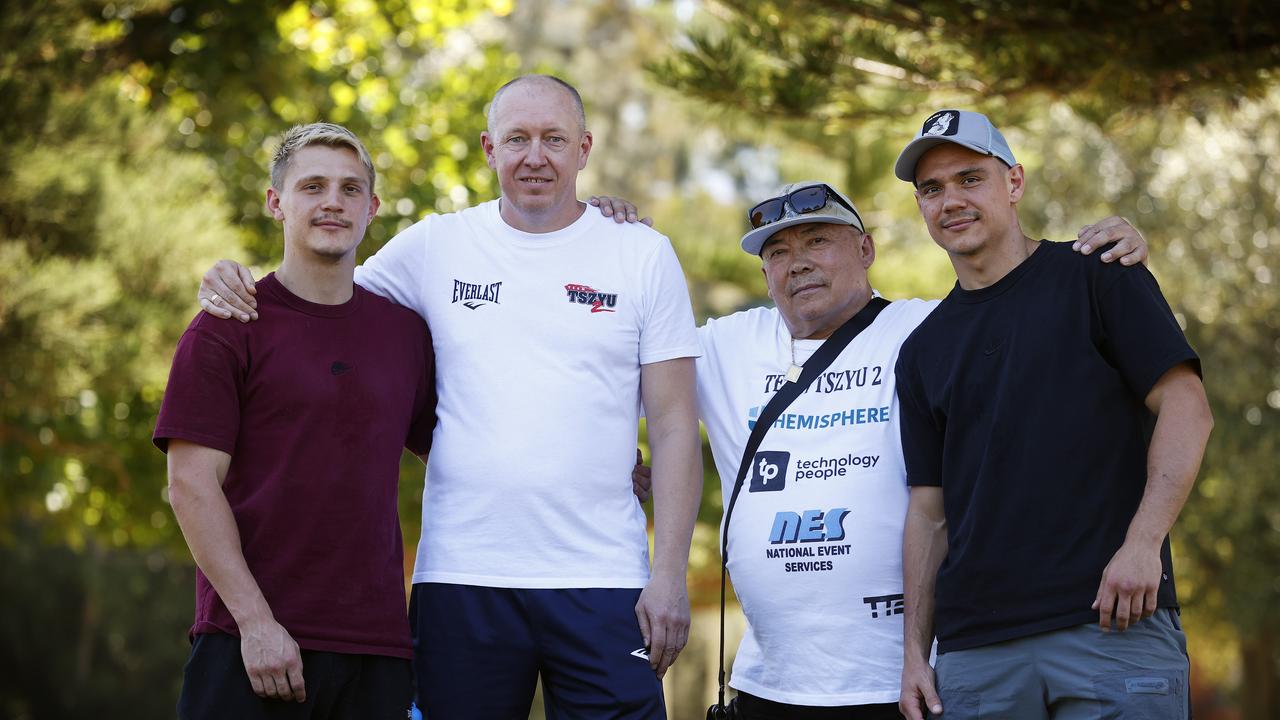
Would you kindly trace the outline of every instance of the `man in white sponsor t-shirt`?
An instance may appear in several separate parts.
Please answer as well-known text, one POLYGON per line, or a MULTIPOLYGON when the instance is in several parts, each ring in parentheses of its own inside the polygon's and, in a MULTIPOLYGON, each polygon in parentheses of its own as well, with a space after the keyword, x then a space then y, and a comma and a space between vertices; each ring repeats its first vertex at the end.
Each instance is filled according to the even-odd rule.
MULTIPOLYGON (((455 213, 430 215, 392 239, 355 272, 357 284, 418 312, 432 328, 438 402, 411 604, 419 703, 431 719, 526 717, 539 676, 549 717, 644 718, 664 717, 661 677, 687 642, 689 621, 686 575, 689 545, 701 487, 693 381, 698 345, 684 276, 668 240, 642 223, 616 223, 577 200, 576 180, 593 147, 581 100, 574 88, 549 75, 517 78, 496 92, 481 143, 502 191, 501 198, 455 213), (653 455, 654 555, 650 566, 645 515, 632 493, 631 474, 641 400, 653 455)), ((240 271, 224 260, 201 288, 205 309, 249 319, 252 294, 238 291, 240 271)))
MULTIPOLYGON (((902 663, 903 629, 902 536, 908 497, 900 439, 893 369, 901 343, 937 304, 933 301, 905 300, 891 302, 776 420, 755 454, 729 523, 728 567, 748 624, 731 673, 737 716, 748 720, 786 718, 896 719, 902 663)), ((875 294, 866 275, 877 250, 852 201, 820 181, 785 185, 752 208, 742 249, 760 257, 770 295, 777 306, 756 308, 707 322, 699 331, 703 351, 697 362, 698 406, 710 439, 724 498, 730 498, 745 446, 759 412, 827 337, 866 306, 875 294)), ((1146 246, 1128 223, 1115 217, 1080 231, 1084 252, 1116 239, 1123 241, 1104 258, 1132 263, 1145 258, 1146 246)))

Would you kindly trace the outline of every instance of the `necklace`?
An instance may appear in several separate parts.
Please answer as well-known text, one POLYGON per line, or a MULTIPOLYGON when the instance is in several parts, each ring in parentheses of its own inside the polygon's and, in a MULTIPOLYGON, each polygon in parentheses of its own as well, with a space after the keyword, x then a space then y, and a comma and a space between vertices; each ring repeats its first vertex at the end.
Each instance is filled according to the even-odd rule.
POLYGON ((795 339, 793 336, 790 338, 791 364, 786 373, 786 377, 787 381, 794 383, 798 382, 801 376, 803 369, 802 365, 796 363, 795 346, 795 339))

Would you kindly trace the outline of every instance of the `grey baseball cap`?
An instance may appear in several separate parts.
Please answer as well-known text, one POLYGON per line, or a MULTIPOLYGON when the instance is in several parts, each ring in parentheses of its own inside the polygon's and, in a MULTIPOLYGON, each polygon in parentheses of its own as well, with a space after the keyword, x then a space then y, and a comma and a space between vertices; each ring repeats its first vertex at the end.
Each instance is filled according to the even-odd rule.
POLYGON ((753 211, 770 200, 780 201, 782 205, 782 213, 779 219, 749 230, 741 239, 741 248, 752 255, 759 255, 763 246, 773 234, 792 226, 807 223, 826 223, 853 226, 861 232, 866 232, 860 215, 851 201, 844 195, 828 184, 820 181, 802 181, 783 185, 753 206, 753 211), (796 191, 810 188, 820 188, 828 194, 818 196, 825 201, 819 208, 803 213, 797 211, 791 200, 782 201, 796 191))
POLYGON ((954 143, 979 153, 994 157, 1011 167, 1017 163, 1005 139, 984 114, 975 112, 951 109, 944 109, 933 114, 924 123, 915 137, 902 151, 895 164, 895 176, 902 180, 914 183, 916 166, 921 157, 929 150, 942 143, 954 143))

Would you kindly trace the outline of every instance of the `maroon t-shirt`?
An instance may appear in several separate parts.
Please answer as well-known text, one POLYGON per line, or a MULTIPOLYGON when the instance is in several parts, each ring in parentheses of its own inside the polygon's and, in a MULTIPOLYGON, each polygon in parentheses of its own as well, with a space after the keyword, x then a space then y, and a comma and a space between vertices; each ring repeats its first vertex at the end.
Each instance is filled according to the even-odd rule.
MULTIPOLYGON (((154 435, 156 446, 166 451, 169 438, 182 439, 231 454, 231 462, 223 487, 237 523, 244 556, 274 615, 303 649, 412 658, 404 590, 403 547, 397 512, 398 469, 403 446, 420 455, 428 451, 435 422, 434 362, 429 331, 420 316, 355 286, 350 302, 334 306, 310 303, 287 291, 272 273, 257 284, 259 320, 246 324, 197 314, 179 342, 154 435)), ((197 571, 196 618, 191 634, 221 632, 239 636, 235 621, 205 575, 197 571)))

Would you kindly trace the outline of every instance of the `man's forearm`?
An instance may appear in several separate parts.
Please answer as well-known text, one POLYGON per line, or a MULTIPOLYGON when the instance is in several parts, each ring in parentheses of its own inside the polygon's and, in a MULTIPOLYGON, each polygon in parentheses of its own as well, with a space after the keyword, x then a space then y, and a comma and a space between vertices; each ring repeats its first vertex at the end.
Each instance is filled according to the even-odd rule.
POLYGON ((1147 480, 1142 500, 1129 527, 1126 540, 1158 548, 1171 529, 1189 494, 1198 473, 1213 421, 1201 382, 1189 368, 1170 370, 1148 397, 1148 405, 1158 416, 1148 449, 1147 480))
POLYGON ((239 626, 272 618, 272 613, 244 557, 237 525, 218 478, 213 475, 203 476, 195 471, 183 470, 176 472, 171 468, 170 474, 169 499, 180 527, 195 560, 239 626))
POLYGON ((934 593, 937 572, 947 552, 946 524, 941 511, 941 488, 913 488, 904 529, 903 548, 904 597, 904 655, 907 662, 927 662, 933 642, 934 593), (935 493, 939 496, 922 503, 922 493, 935 493))
POLYGON ((695 404, 693 359, 686 358, 658 364, 657 368, 646 366, 642 380, 652 458, 652 491, 654 506, 654 547, 653 576, 684 579, 694 523, 701 498, 703 482, 695 404))
POLYGON ((654 548, 653 571, 655 576, 668 575, 683 578, 687 568, 692 532, 701 498, 703 484, 696 421, 691 422, 668 422, 660 430, 651 422, 649 428, 649 440, 653 455, 652 490, 654 506, 654 548))

